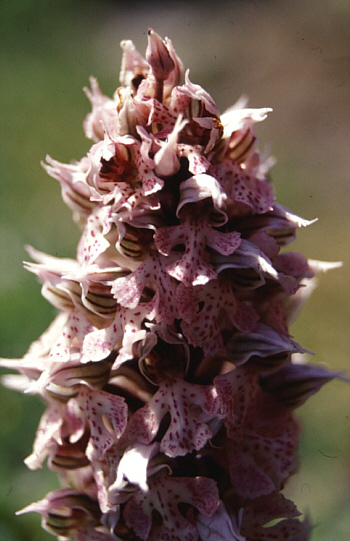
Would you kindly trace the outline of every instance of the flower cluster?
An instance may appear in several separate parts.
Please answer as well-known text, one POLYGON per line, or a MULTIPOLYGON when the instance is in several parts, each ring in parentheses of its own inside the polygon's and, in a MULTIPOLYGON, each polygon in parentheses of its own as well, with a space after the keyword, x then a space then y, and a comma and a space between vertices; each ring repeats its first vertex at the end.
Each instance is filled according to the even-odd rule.
POLYGON ((47 461, 49 468, 59 473, 63 487, 23 510, 41 513, 44 528, 63 540, 91 541, 138 540, 147 541, 306 540, 311 529, 307 520, 301 521, 295 506, 280 491, 297 466, 295 455, 300 430, 292 412, 329 380, 338 375, 319 366, 294 361, 305 351, 288 333, 289 322, 310 292, 315 274, 328 264, 306 260, 301 254, 283 249, 294 239, 297 228, 310 224, 276 202, 267 173, 273 160, 259 152, 253 125, 265 119, 270 109, 248 109, 242 99, 221 116, 211 96, 189 78, 169 39, 163 40, 150 29, 145 60, 130 41, 122 41, 123 57, 119 87, 112 99, 102 94, 94 78, 86 92, 93 106, 84 123, 85 134, 94 142, 89 152, 78 162, 66 165, 48 157, 43 168, 61 184, 62 195, 82 231, 75 260, 52 257, 28 248, 34 262, 25 266, 42 280, 42 294, 59 312, 49 329, 32 345, 22 360, 2 360, 1 364, 21 373, 5 376, 5 385, 42 396, 46 405, 27 466, 34 470, 47 461))

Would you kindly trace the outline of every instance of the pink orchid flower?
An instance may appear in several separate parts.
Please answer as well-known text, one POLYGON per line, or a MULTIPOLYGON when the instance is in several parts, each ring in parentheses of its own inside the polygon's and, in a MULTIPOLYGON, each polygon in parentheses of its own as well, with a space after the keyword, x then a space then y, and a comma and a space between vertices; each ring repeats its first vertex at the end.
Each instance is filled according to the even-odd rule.
POLYGON ((212 97, 197 84, 192 83, 170 41, 149 30, 145 59, 130 41, 124 41, 120 85, 111 99, 102 93, 95 78, 90 78, 91 90, 84 89, 93 107, 83 123, 86 136, 94 142, 86 156, 72 164, 62 164, 48 156, 43 168, 61 184, 62 196, 82 231, 75 260, 51 257, 29 247, 29 254, 36 261, 25 266, 42 281, 42 295, 60 312, 51 327, 32 345, 22 360, 2 359, 1 365, 19 372, 4 377, 4 383, 11 388, 40 395, 46 405, 27 466, 34 470, 47 461, 48 467, 57 472, 65 486, 21 511, 40 513, 43 527, 61 540, 92 541, 132 540, 141 541, 305 541, 312 529, 308 519, 301 520, 293 503, 285 499, 280 491, 297 467, 296 453, 300 429, 293 411, 329 380, 343 376, 319 366, 295 362, 295 356, 308 352, 290 337, 288 325, 313 288, 316 273, 339 265, 310 261, 298 253, 281 249, 294 240, 297 229, 310 224, 275 201, 274 190, 266 174, 274 159, 260 153, 253 125, 265 119, 271 108, 248 109, 243 98, 221 116, 212 97))

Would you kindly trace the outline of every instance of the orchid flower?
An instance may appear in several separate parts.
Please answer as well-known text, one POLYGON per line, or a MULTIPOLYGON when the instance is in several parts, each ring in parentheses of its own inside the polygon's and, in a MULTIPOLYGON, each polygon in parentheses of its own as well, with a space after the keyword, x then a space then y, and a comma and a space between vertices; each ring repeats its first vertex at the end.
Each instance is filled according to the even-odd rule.
POLYGON ((46 405, 27 465, 31 470, 41 467, 46 460, 49 468, 57 472, 64 486, 20 511, 40 513, 43 527, 61 540, 92 541, 132 540, 153 541, 305 541, 311 532, 310 519, 299 520, 298 509, 282 495, 282 488, 297 468, 296 452, 301 428, 293 412, 326 382, 344 375, 298 360, 307 351, 290 337, 289 324, 313 288, 317 273, 339 265, 306 260, 301 254, 285 249, 294 239, 298 228, 311 224, 275 201, 274 190, 266 174, 274 159, 260 154, 253 124, 265 120, 271 108, 250 109, 243 98, 221 115, 212 97, 189 77, 169 40, 149 30, 145 59, 130 41, 124 41, 120 85, 111 99, 102 93, 95 78, 90 79, 91 89, 84 89, 93 107, 83 123, 86 136, 94 142, 84 158, 67 165, 47 157, 43 168, 61 184, 62 196, 82 231, 75 260, 56 258, 28 248, 34 262, 25 266, 42 281, 42 294, 59 312, 51 326, 21 360, 2 359, 1 365, 20 373, 4 376, 4 384, 17 390, 39 395, 46 405))

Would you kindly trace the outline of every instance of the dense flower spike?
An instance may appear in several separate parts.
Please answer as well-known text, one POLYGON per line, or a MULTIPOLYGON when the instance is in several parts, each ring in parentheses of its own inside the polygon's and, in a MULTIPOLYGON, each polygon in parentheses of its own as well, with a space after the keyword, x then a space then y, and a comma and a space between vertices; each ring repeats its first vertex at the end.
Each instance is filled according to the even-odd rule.
POLYGON ((211 96, 189 78, 169 39, 163 39, 150 29, 145 60, 130 41, 124 41, 120 86, 111 99, 103 95, 94 77, 85 91, 93 108, 84 121, 85 134, 94 144, 83 159, 67 166, 47 156, 44 169, 61 184, 62 196, 82 231, 76 260, 55 258, 29 248, 33 262, 25 266, 42 281, 42 294, 60 312, 52 325, 20 360, 2 359, 1 364, 20 373, 4 377, 4 383, 14 389, 41 395, 46 404, 31 454, 25 462, 33 470, 47 462, 50 469, 58 472, 67 488, 59 489, 23 510, 42 514, 42 526, 61 540, 92 541, 202 541, 307 540, 310 530, 309 520, 300 521, 295 506, 279 492, 295 469, 299 427, 293 411, 330 379, 343 376, 318 366, 300 363, 299 354, 307 352, 289 336, 288 324, 311 290, 316 272, 333 266, 305 259, 301 254, 280 250, 294 240, 296 228, 310 224, 276 202, 267 172, 274 159, 260 156, 253 125, 265 119, 270 109, 248 109, 243 99, 221 116, 211 96))

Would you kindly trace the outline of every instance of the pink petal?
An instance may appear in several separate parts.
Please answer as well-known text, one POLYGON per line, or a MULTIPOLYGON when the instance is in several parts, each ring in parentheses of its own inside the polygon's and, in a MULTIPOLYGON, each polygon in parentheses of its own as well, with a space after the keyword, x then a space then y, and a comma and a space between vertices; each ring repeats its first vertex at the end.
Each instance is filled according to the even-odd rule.
POLYGON ((242 204, 243 208, 258 214, 263 214, 272 210, 272 206, 274 199, 273 191, 271 185, 265 180, 258 179, 244 171, 239 166, 228 160, 226 160, 212 167, 211 173, 220 183, 227 195, 229 199, 233 201, 233 212, 237 203, 242 204))
POLYGON ((300 254, 296 252, 285 252, 278 255, 274 260, 274 266, 278 271, 288 275, 294 276, 298 278, 306 277, 310 278, 314 275, 313 271, 309 268, 308 262, 306 258, 300 254))
POLYGON ((104 226, 109 210, 107 206, 91 214, 89 217, 78 247, 78 260, 84 265, 90 265, 94 263, 99 256, 109 248, 109 243, 105 236, 104 226))
MULTIPOLYGON (((83 340, 81 351, 82 355, 81 358, 81 362, 95 362, 104 359, 109 355, 123 335, 123 329, 122 325, 118 324, 119 322, 114 321, 112 325, 105 329, 100 329, 87 333, 83 340)), ((119 320, 119 310, 117 317, 119 320)))
POLYGON ((180 164, 177 152, 177 142, 179 134, 187 122, 179 116, 177 119, 172 131, 167 137, 167 141, 163 143, 159 151, 155 155, 154 159, 155 163, 155 170, 157 175, 166 176, 170 176, 176 174, 180 168, 180 164))
POLYGON ((249 539, 258 539, 262 541, 275 541, 276 539, 286 541, 306 541, 310 538, 311 528, 307 519, 302 522, 296 519, 300 514, 293 503, 285 498, 281 493, 275 492, 272 494, 258 498, 249 504, 244 508, 243 517, 242 532, 249 539), (272 520, 276 520, 276 518, 284 519, 273 525, 267 524, 272 520))
POLYGON ((210 167, 210 163, 204 155, 202 147, 199 145, 192 145, 181 143, 178 147, 179 156, 188 159, 188 169, 194 176, 204 174, 208 171, 210 167))
POLYGON ((84 386, 79 393, 78 397, 70 400, 66 406, 72 416, 83 419, 88 425, 90 429, 90 437, 86 453, 89 460, 95 460, 104 455, 109 448, 114 444, 124 431, 126 426, 128 409, 123 398, 103 391, 92 390, 84 386), (103 419, 108 418, 108 423, 103 419))
POLYGON ((222 502, 220 502, 217 510, 213 515, 209 517, 202 514, 198 515, 196 524, 201 541, 246 541, 246 538, 240 535, 240 528, 239 521, 233 521, 231 517, 227 512, 222 502))
POLYGON ((285 246, 295 240, 295 233, 297 228, 301 227, 305 227, 315 222, 317 220, 306 220, 294 214, 288 209, 282 205, 274 202, 271 209, 265 213, 244 218, 240 223, 241 228, 247 231, 267 231, 276 241, 281 246, 285 246))
POLYGON ((112 292, 114 296, 121 305, 130 308, 136 308, 141 298, 142 293, 146 286, 156 287, 157 317, 167 323, 172 323, 176 315, 174 298, 176 286, 173 279, 165 272, 164 267, 166 260, 158 255, 151 255, 133 272, 124 278, 120 278, 115 281, 112 286, 112 292))
POLYGON ((153 124, 160 126, 161 128, 160 132, 157 133, 157 137, 159 137, 166 133, 171 132, 176 122, 179 117, 168 105, 160 102, 156 99, 152 98, 146 101, 149 111, 149 115, 147 121, 147 125, 150 126, 153 124))
POLYGON ((85 87, 84 91, 91 103, 92 107, 92 111, 85 118, 83 125, 86 137, 96 142, 104 139, 104 130, 111 130, 117 121, 117 113, 116 109, 117 103, 103 94, 100 89, 97 81, 94 77, 90 77, 91 90, 85 87))
POLYGON ((303 353, 308 351, 300 346, 288 337, 277 332, 269 326, 260 323, 254 332, 238 333, 233 336, 228 345, 229 355, 232 362, 237 365, 242 364, 252 357, 255 356, 262 359, 261 366, 264 364, 264 358, 281 354, 303 353))
POLYGON ((136 443, 126 449, 118 465, 117 476, 116 480, 109 488, 109 493, 113 493, 114 490, 122 490, 127 483, 138 485, 142 491, 147 492, 148 490, 147 477, 147 470, 149 463, 152 458, 158 451, 159 447, 158 443, 147 445, 136 443))
POLYGON ((230 322, 237 329, 245 333, 250 333, 257 325, 258 317, 254 309, 248 303, 240 301, 236 298, 229 284, 217 280, 213 280, 203 286, 198 286, 193 289, 191 302, 198 306, 196 314, 193 306, 191 313, 195 314, 193 321, 186 318, 186 314, 182 312, 184 306, 178 305, 179 311, 184 320, 181 324, 182 331, 190 343, 196 347, 202 347, 206 354, 216 354, 223 346, 219 316, 222 310, 228 315, 228 321, 224 321, 226 326, 230 322), (199 310, 199 302, 204 305, 199 310))
POLYGON ((124 517, 127 525, 132 528, 137 536, 146 541, 152 528, 152 514, 155 509, 160 514, 162 521, 161 531, 158 537, 159 541, 198 541, 198 529, 180 513, 178 507, 179 503, 186 503, 196 508, 205 516, 209 516, 214 513, 218 505, 219 496, 216 484, 212 479, 202 477, 190 478, 184 477, 180 478, 172 477, 163 469, 149 480, 149 491, 145 493, 138 492, 127 502, 124 512, 124 517))
POLYGON ((256 122, 260 122, 266 119, 268 113, 273 110, 270 108, 246 108, 247 100, 244 96, 233 105, 226 110, 221 116, 221 121, 224 127, 224 137, 231 135, 234 131, 245 129, 251 126, 256 122))
POLYGON ((245 239, 241 239, 240 245, 231 255, 223 257, 217 254, 212 254, 211 259, 213 266, 218 274, 226 269, 230 269, 230 281, 239 289, 254 289, 264 284, 267 279, 278 280, 279 276, 268 257, 253 243, 245 239))
POLYGON ((243 424, 249 407, 256 394, 258 388, 256 375, 243 365, 225 374, 217 376, 214 380, 215 387, 217 391, 222 413, 225 415, 225 421, 229 434, 232 433, 243 424))
POLYGON ((218 419, 218 404, 216 392, 213 387, 191 384, 180 379, 172 381, 165 381, 161 383, 157 392, 146 405, 137 411, 130 420, 127 429, 127 437, 143 443, 150 443, 156 434, 164 416, 169 412, 171 418, 169 426, 161 441, 160 448, 169 457, 182 456, 192 451, 201 449, 213 435, 212 427, 216 431, 216 423, 212 423, 218 419))
POLYGON ((231 446, 229 451, 230 459, 229 469, 231 482, 233 485, 240 498, 247 499, 254 499, 262 495, 266 495, 276 490, 276 486, 271 479, 260 466, 259 461, 254 459, 252 456, 245 451, 245 447, 240 443, 239 446, 239 450, 237 445, 231 446))
POLYGON ((189 78, 189 70, 187 70, 185 74, 185 84, 177 90, 187 96, 193 99, 201 101, 205 106, 206 110, 213 115, 219 117, 220 114, 214 101, 212 97, 199 85, 192 83, 189 78))
POLYGON ((211 198, 213 206, 210 223, 217 226, 223 225, 227 222, 226 207, 227 196, 220 184, 213 176, 203 173, 201 174, 197 174, 182 182, 180 186, 180 202, 177 208, 177 216, 179 217, 181 211, 185 205, 211 198))
POLYGON ((289 364, 282 367, 277 371, 262 377, 261 382, 262 388, 266 391, 272 394, 288 408, 295 408, 300 406, 311 396, 317 392, 326 383, 335 378, 349 381, 340 372, 330 371, 321 366, 306 364, 289 364))
POLYGON ((185 251, 183 255, 177 260, 166 266, 167 272, 188 287, 192 285, 201 285, 216 277, 216 273, 208 263, 208 254, 205 247, 208 246, 222 254, 229 255, 237 249, 240 243, 240 234, 236 232, 228 233, 222 233, 212 229, 204 219, 186 217, 183 222, 177 226, 162 228, 157 229, 154 236, 154 242, 156 247, 162 255, 169 256, 171 249, 179 245, 184 245, 185 251))
POLYGON ((55 447, 55 446, 61 442, 61 428, 64 421, 62 414, 62 406, 58 403, 51 403, 42 416, 38 427, 33 447, 33 452, 24 460, 27 467, 33 470, 43 466, 42 464, 45 459, 55 447))
POLYGON ((148 63, 141 55, 136 49, 135 46, 131 40, 125 40, 121 42, 121 47, 123 51, 122 64, 119 78, 121 85, 126 86, 132 86, 132 80, 137 76, 141 74, 146 76, 150 68, 148 63))
POLYGON ((227 256, 231 255, 235 251, 237 250, 240 245, 241 241, 240 237, 240 233, 235 231, 231 232, 224 233, 208 228, 207 237, 207 245, 221 254, 227 256))
POLYGON ((86 335, 94 329, 86 315, 86 313, 82 310, 74 310, 66 315, 66 321, 59 336, 54 343, 50 353, 50 358, 52 361, 63 362, 69 361, 71 357, 73 347, 76 346, 76 339, 81 345, 86 335))
POLYGON ((86 182, 86 178, 89 171, 90 165, 89 161, 83 159, 79 162, 75 164, 63 164, 53 159, 49 156, 46 156, 47 164, 43 163, 41 164, 49 175, 59 181, 61 185, 62 197, 64 201, 75 214, 75 217, 78 222, 81 216, 85 219, 90 213, 96 204, 90 200, 91 192, 89 187, 86 182))
POLYGON ((150 29, 148 31, 148 45, 146 51, 146 61, 150 64, 153 75, 158 80, 164 81, 175 68, 175 64, 169 52, 166 44, 157 33, 150 29))

